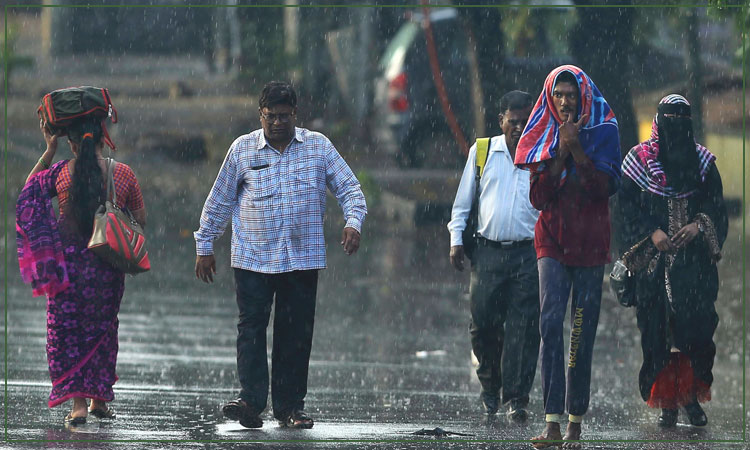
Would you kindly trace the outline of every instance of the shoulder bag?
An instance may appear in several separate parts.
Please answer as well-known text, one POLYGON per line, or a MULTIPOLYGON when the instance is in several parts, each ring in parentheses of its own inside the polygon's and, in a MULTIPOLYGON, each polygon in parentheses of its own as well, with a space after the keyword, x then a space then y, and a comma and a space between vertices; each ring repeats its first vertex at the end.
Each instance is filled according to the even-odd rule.
POLYGON ((113 266, 125 273, 136 274, 150 270, 150 264, 145 244, 146 240, 141 226, 127 209, 121 209, 117 206, 116 193, 113 176, 116 161, 110 158, 107 161, 107 193, 106 200, 95 213, 93 232, 87 247, 113 266), (111 191, 112 200, 109 199, 111 191))

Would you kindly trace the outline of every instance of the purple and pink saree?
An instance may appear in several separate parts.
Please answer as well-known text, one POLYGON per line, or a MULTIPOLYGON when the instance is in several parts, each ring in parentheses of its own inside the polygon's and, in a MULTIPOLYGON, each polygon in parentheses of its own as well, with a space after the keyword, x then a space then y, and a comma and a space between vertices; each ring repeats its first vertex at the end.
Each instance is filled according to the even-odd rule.
POLYGON ((57 195, 55 183, 60 171, 69 162, 64 160, 33 176, 23 188, 16 205, 16 222, 18 257, 23 280, 32 285, 34 296, 47 295, 47 356, 52 386, 48 406, 54 407, 73 397, 93 398, 108 402, 114 400, 113 386, 117 379, 115 372, 118 348, 118 313, 124 289, 124 274, 118 271, 87 249, 87 238, 73 231, 74 227, 66 226, 66 216, 62 214, 57 218, 52 205, 52 198, 57 195))

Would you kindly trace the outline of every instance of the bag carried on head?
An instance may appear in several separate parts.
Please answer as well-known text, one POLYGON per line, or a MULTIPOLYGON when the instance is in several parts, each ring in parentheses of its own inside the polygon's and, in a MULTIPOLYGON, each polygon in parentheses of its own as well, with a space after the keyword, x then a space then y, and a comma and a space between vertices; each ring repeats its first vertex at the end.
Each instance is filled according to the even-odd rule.
POLYGON ((475 175, 475 190, 469 215, 467 219, 465 228, 462 234, 462 238, 464 253, 471 262, 477 245, 476 234, 478 227, 478 218, 479 184, 487 160, 491 138, 478 138, 476 142, 475 175))
POLYGON ((80 86, 61 89, 50 92, 43 97, 37 112, 52 134, 63 135, 67 134, 66 128, 77 119, 89 116, 100 119, 105 141, 110 148, 116 149, 109 136, 104 123, 107 118, 111 118, 112 123, 117 123, 117 112, 113 105, 107 89, 89 86, 80 86))
POLYGON ((116 161, 110 158, 107 162, 107 196, 105 201, 95 213, 93 230, 91 238, 88 244, 88 248, 116 268, 125 273, 136 274, 150 270, 150 264, 145 244, 145 238, 142 227, 133 217, 130 211, 121 209, 117 206, 116 193, 113 176, 116 161), (112 192, 112 200, 110 200, 110 192, 112 192))

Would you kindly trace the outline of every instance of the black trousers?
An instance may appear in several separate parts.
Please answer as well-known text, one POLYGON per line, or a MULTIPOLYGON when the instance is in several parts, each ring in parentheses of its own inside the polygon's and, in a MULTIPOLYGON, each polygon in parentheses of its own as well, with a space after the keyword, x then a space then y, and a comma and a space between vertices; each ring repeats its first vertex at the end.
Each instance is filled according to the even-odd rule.
POLYGON ((268 371, 266 333, 272 305, 275 299, 273 334, 271 388, 274 417, 280 419, 293 408, 303 409, 307 389, 307 379, 313 331, 318 270, 298 271, 279 274, 266 274, 235 268, 235 281, 239 313, 237 347, 237 358, 238 374, 241 387, 240 398, 259 411, 263 411, 267 405, 269 378, 268 371))
POLYGON ((536 370, 540 340, 539 329, 539 283, 536 256, 533 244, 529 242, 512 248, 499 248, 478 244, 472 266, 470 290, 471 316, 470 332, 472 348, 480 366, 476 370, 484 394, 499 395, 502 389, 502 403, 513 402, 514 406, 523 407, 527 406, 536 370))

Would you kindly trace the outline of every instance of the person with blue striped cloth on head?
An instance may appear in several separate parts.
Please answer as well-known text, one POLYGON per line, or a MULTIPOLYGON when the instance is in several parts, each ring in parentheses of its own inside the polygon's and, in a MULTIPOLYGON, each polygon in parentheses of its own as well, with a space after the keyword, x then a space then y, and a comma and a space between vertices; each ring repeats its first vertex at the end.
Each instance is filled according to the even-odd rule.
POLYGON ((548 75, 517 148, 515 164, 531 170, 530 202, 541 212, 535 227, 535 245, 538 261, 540 299, 541 371, 546 428, 543 433, 531 439, 535 448, 558 446, 556 441, 563 440, 562 449, 580 448, 581 423, 589 405, 592 355, 600 308, 604 266, 609 260, 610 226, 608 199, 618 189, 620 176, 620 149, 617 122, 614 113, 591 79, 578 66, 564 65, 555 69, 548 75), (563 324, 571 292, 571 330, 568 356, 566 362, 563 337, 563 324), (565 436, 561 434, 560 423, 566 410, 569 416, 565 436))
POLYGON ((261 416, 267 405, 269 379, 266 344, 266 332, 272 306, 275 301, 271 382, 273 414, 281 426, 296 428, 312 428, 314 421, 304 410, 315 311, 318 271, 326 267, 323 221, 326 205, 326 188, 332 192, 342 207, 346 222, 340 243, 349 256, 359 249, 361 228, 367 211, 365 199, 358 180, 328 138, 320 133, 296 127, 297 97, 292 85, 281 82, 270 82, 263 88, 259 100, 259 111, 262 128, 237 138, 231 146, 203 208, 199 230, 194 233, 197 248, 196 276, 204 282, 212 282, 216 269, 212 242, 222 234, 231 218, 232 224, 231 265, 234 269, 238 309, 237 364, 241 390, 238 398, 225 404, 222 410, 225 416, 249 428, 260 428, 263 424, 261 416))

